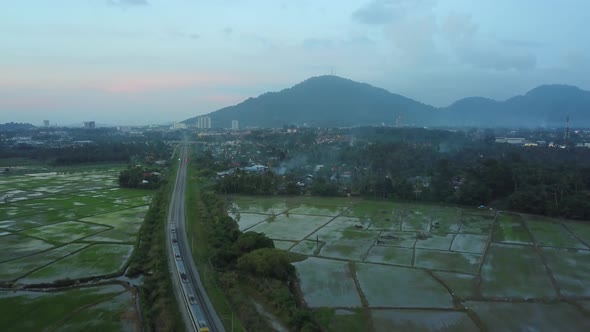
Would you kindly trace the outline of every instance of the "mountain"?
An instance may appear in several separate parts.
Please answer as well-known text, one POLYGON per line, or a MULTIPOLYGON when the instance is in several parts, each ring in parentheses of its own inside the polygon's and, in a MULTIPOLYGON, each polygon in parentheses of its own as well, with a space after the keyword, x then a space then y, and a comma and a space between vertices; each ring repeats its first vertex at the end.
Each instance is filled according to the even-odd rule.
POLYGON ((590 126, 590 93, 573 86, 563 85, 543 85, 529 91, 524 95, 516 96, 502 102, 484 98, 474 97, 462 99, 443 109, 445 124, 486 126, 533 127, 556 127, 563 126, 568 115, 576 126, 590 126))
MULTIPOLYGON (((397 116, 402 116, 404 122, 419 125, 427 123, 425 116, 437 112, 435 108, 373 86, 334 76, 321 76, 308 79, 290 88, 277 92, 266 93, 256 98, 250 98, 240 104, 224 108, 209 114, 211 117, 212 127, 229 127, 232 120, 239 120, 240 127, 280 127, 291 124, 330 127, 339 127, 380 124, 384 122, 388 124, 394 123, 397 116)), ((183 121, 189 123, 195 123, 196 117, 183 121)))
MULTIPOLYGON (((561 85, 542 85, 523 95, 500 101, 479 97, 464 98, 446 107, 437 108, 370 85, 335 76, 321 76, 308 79, 290 88, 277 92, 266 93, 233 106, 226 107, 208 114, 211 118, 212 127, 229 128, 232 120, 238 120, 241 128, 254 127, 281 127, 285 125, 302 125, 328 127, 344 127, 370 125, 394 124, 398 118, 403 126, 465 126, 488 127, 498 126, 515 127, 555 127, 564 125, 566 116, 570 116, 575 126, 590 126, 590 93, 573 86, 561 85)), ((182 121, 189 124, 196 123, 196 117, 182 121)))

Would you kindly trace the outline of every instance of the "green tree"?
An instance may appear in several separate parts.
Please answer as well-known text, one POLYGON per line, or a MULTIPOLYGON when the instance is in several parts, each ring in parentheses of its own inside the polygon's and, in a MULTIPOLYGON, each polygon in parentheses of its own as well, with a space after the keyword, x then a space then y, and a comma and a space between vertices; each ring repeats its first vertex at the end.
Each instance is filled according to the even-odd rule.
POLYGON ((261 248, 245 254, 238 259, 237 264, 238 270, 260 277, 271 278, 287 281, 293 279, 295 276, 295 268, 290 262, 286 252, 273 248, 261 248))

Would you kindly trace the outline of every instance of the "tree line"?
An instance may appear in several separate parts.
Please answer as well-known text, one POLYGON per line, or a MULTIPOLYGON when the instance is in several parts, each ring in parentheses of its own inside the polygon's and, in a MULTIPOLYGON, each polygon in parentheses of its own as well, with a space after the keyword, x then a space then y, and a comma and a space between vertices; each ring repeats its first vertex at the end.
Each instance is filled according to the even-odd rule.
POLYGON ((39 161, 48 162, 58 165, 71 165, 85 163, 110 162, 130 162, 134 156, 148 156, 153 159, 164 159, 169 158, 170 150, 165 143, 156 141, 154 142, 107 142, 72 145, 61 147, 53 147, 22 145, 18 145, 13 147, 5 146, 0 146, 0 159, 5 158, 26 158, 39 161))
MULTIPOLYGON (((258 313, 251 299, 252 292, 266 304, 275 315, 284 319, 289 328, 299 331, 319 331, 319 327, 311 311, 301 305, 302 301, 297 297, 298 281, 289 253, 275 248, 272 240, 262 233, 240 231, 237 222, 227 214, 225 201, 214 192, 203 186, 199 191, 195 201, 188 204, 202 206, 198 210, 198 218, 205 223, 207 236, 207 245, 211 254, 210 261, 216 271, 216 276, 235 312, 246 330, 259 331, 270 330, 267 320, 258 313)), ((211 154, 199 152, 197 157, 192 159, 201 175, 211 174, 211 170, 205 167, 213 165, 211 154)), ((270 177, 270 174, 257 174, 258 177, 270 177)), ((204 178, 202 183, 209 180, 204 178)))
POLYGON ((296 195, 304 192, 320 196, 336 196, 350 194, 381 199, 397 199, 477 206, 483 205, 529 213, 583 220, 590 220, 590 149, 566 149, 543 147, 524 147, 496 144, 489 140, 469 142, 463 141, 450 150, 445 140, 443 150, 440 143, 421 140, 406 141, 380 141, 354 145, 344 144, 316 145, 303 151, 290 150, 286 160, 294 160, 304 154, 309 161, 305 167, 291 168, 282 176, 272 172, 248 173, 237 170, 233 173, 217 180, 215 189, 220 194, 255 194, 259 195, 282 194, 296 195), (312 181, 308 178, 304 189, 296 184, 303 182, 315 162, 328 165, 315 173, 312 181))

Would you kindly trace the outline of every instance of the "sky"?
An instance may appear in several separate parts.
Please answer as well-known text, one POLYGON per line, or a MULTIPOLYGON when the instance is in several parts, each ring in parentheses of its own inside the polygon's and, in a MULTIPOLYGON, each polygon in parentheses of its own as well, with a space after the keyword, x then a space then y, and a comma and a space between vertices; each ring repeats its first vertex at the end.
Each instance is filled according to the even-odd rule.
POLYGON ((21 0, 3 2, 0 17, 0 122, 28 122, 39 126, 44 119, 58 125, 70 125, 92 120, 103 124, 136 125, 168 123, 211 112, 266 92, 284 89, 313 76, 331 74, 374 85, 434 106, 446 106, 459 99, 470 96, 481 96, 501 100, 523 93, 541 84, 571 84, 590 91, 590 44, 588 40, 590 1, 584 0, 373 0, 284 0, 21 0))

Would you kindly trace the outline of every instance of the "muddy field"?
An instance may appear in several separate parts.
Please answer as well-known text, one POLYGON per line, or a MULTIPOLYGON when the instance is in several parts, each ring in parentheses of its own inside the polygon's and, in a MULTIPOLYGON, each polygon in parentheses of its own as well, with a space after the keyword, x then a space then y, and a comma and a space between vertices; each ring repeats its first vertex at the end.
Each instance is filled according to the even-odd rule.
POLYGON ((135 308, 135 290, 126 283, 112 278, 123 273, 136 244, 139 230, 151 199, 152 192, 117 188, 116 179, 120 168, 103 168, 94 170, 42 173, 0 177, 0 283, 4 286, 0 293, 0 309, 15 315, 1 315, 0 326, 12 331, 24 331, 50 329, 68 331, 87 330, 134 331, 139 328, 139 318, 135 308), (102 278, 102 283, 115 282, 109 286, 95 285, 62 289, 55 286, 89 278, 102 278), (24 315, 33 318, 26 322, 16 318, 24 315))
POLYGON ((342 329, 341 321, 347 321, 349 326, 359 326, 376 331, 470 331, 545 330, 578 331, 590 329, 590 241, 590 223, 575 222, 496 211, 342 198, 259 198, 238 196, 228 198, 228 213, 237 220, 241 230, 263 232, 274 240, 276 247, 309 257, 295 263, 307 305, 320 311, 324 325, 330 330, 342 329))

